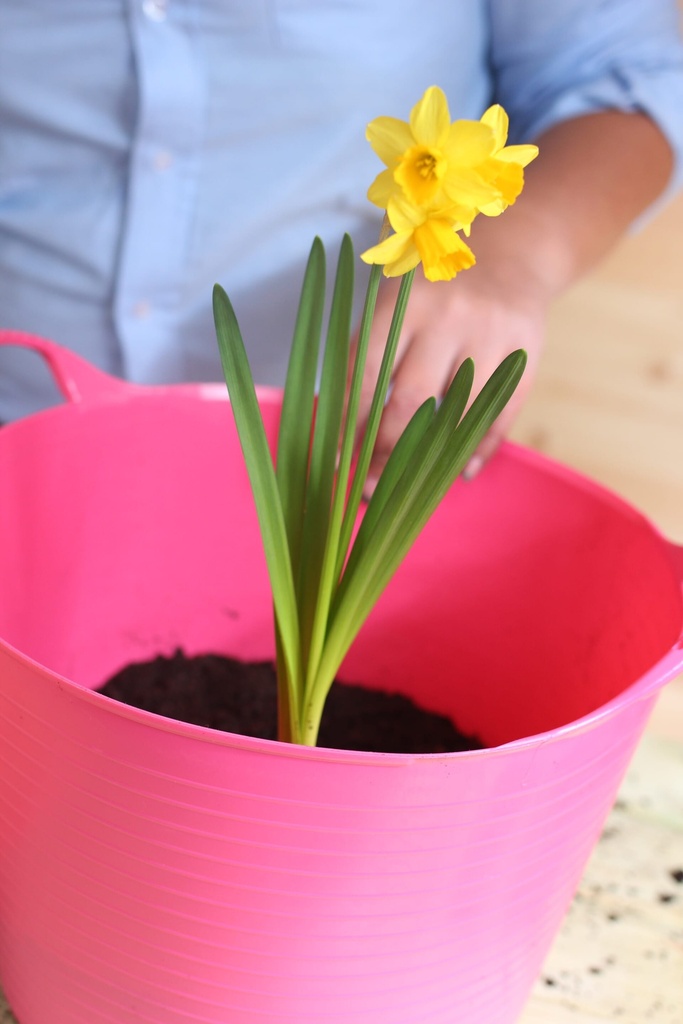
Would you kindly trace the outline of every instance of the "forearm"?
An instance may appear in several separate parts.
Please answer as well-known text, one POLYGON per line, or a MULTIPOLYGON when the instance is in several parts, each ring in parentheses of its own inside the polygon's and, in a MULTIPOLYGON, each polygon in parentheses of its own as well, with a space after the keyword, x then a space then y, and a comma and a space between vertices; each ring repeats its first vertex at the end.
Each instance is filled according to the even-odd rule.
MULTIPOLYGON (((523 382, 480 448, 469 468, 469 476, 482 465, 505 435, 530 389, 543 346, 546 313, 552 300, 590 268, 611 248, 627 228, 665 188, 673 166, 669 145, 656 126, 644 116, 605 112, 561 123, 538 139, 540 155, 526 170, 526 186, 520 198, 499 217, 478 217, 472 228, 471 244, 477 264, 450 282, 433 283, 416 276, 400 343, 393 391, 382 420, 371 477, 375 478, 412 412, 427 395, 442 395, 462 359, 470 355, 476 364, 475 394, 505 355, 520 346, 527 350, 529 362, 523 382)), ((380 298, 376 340, 368 359, 369 379, 375 379, 393 308, 393 289, 380 298)))
POLYGON ((607 111, 560 123, 537 139, 540 152, 536 161, 527 168, 525 189, 520 198, 500 219, 479 218, 472 231, 472 249, 488 264, 511 261, 509 271, 530 275, 549 300, 564 290, 605 255, 629 226, 664 190, 671 174, 673 161, 670 146, 657 126, 644 115, 607 111))

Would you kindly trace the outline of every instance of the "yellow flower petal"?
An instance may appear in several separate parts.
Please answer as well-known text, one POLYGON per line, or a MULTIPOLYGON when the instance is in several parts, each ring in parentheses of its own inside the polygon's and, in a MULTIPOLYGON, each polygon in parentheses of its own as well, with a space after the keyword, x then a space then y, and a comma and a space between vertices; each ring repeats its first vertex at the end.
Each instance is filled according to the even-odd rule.
POLYGON ((495 145, 496 151, 503 148, 507 139, 509 128, 509 119, 505 110, 499 104, 495 104, 487 109, 482 116, 481 123, 489 126, 494 133, 495 145))
POLYGON ((458 204, 454 204, 441 208, 438 215, 442 216, 451 223, 455 231, 463 231, 465 235, 469 235, 472 224, 478 214, 478 210, 468 206, 466 207, 458 204))
POLYGON ((480 211, 487 216, 496 216, 508 206, 513 204, 523 189, 524 181, 524 172, 521 164, 501 160, 496 157, 487 162, 483 170, 489 180, 498 189, 498 197, 489 203, 484 203, 479 206, 480 211))
POLYGON ((385 265, 383 273, 386 278, 400 277, 417 267, 420 262, 420 255, 412 240, 410 244, 406 249, 402 257, 398 258, 394 261, 385 265))
POLYGON ((370 201, 382 209, 386 209, 388 203, 391 198, 399 189, 391 170, 387 169, 376 176, 368 191, 367 196, 370 201))
POLYGON ((425 222, 429 218, 446 221, 455 231, 468 228, 476 217, 477 211, 471 208, 448 202, 444 204, 436 204, 430 208, 425 208, 411 204, 403 195, 398 194, 392 197, 387 207, 387 214, 390 224, 397 233, 408 233, 425 222))
POLYGON ((423 223, 426 218, 425 211, 406 200, 401 194, 392 197, 387 207, 387 214, 392 228, 400 234, 412 232, 416 227, 423 223))
POLYGON ((491 127, 478 121, 466 120, 462 119, 454 122, 450 127, 443 146, 445 155, 450 162, 459 167, 474 167, 495 153, 495 139, 491 127))
POLYGON ((500 189, 503 199, 508 203, 512 203, 518 196, 521 192, 524 184, 524 174, 523 167, 516 163, 502 161, 496 160, 499 170, 496 180, 496 185, 500 189))
POLYGON ((472 171, 468 174, 455 171, 450 172, 445 178, 443 188, 444 192, 451 204, 455 204, 464 207, 469 207, 476 211, 482 204, 491 202, 499 196, 499 190, 495 180, 498 170, 492 167, 489 162, 484 161, 478 167, 476 172, 472 171))
POLYGON ((520 166, 525 167, 538 156, 538 147, 534 145, 529 144, 525 145, 514 145, 506 147, 495 154, 496 159, 503 161, 518 163, 520 166))
POLYGON ((424 268, 425 277, 431 282, 444 281, 450 281, 460 272, 465 269, 469 269, 476 261, 473 253, 469 250, 471 256, 471 260, 463 258, 462 254, 457 252, 443 256, 434 264, 424 268))
POLYGON ((422 98, 412 109, 410 117, 410 126, 415 142, 427 147, 440 146, 449 130, 450 124, 450 116, 446 96, 438 86, 432 86, 427 89, 422 98))
POLYGON ((416 229, 414 235, 415 244, 420 255, 425 275, 428 280, 450 280, 461 270, 471 267, 475 261, 474 254, 467 244, 458 236, 448 222, 435 218, 430 218, 416 229))
POLYGON ((415 144, 409 125, 404 121, 393 117, 381 116, 369 123, 366 129, 366 137, 378 157, 384 162, 387 167, 393 167, 407 149, 415 144))
POLYGON ((388 277, 400 276, 417 266, 420 261, 420 257, 417 249, 414 244, 412 232, 391 235, 383 241, 372 247, 361 254, 361 258, 365 263, 384 265, 384 275, 388 277))

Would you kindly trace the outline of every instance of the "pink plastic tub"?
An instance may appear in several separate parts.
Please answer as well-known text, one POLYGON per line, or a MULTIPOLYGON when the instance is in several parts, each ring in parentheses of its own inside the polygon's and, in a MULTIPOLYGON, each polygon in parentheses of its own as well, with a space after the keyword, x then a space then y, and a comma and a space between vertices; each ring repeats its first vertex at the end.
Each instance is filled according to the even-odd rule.
MULTIPOLYGON (((222 386, 143 389, 121 384, 50 344, 10 333, 1 340, 38 349, 48 360, 69 403, 0 430, 0 981, 21 1024, 509 1024, 517 1018, 576 885, 660 687, 683 666, 682 554, 631 508, 603 489, 532 453, 509 445, 474 484, 456 483, 377 608, 346 663, 345 678, 398 689, 480 733, 493 749, 449 755, 409 756, 304 749, 192 727, 117 705, 92 689, 124 664, 181 646, 189 653, 216 651, 257 659, 272 655, 270 597, 253 511, 227 400, 222 386)), ((277 431, 279 395, 263 392, 263 411, 271 436, 277 431)))

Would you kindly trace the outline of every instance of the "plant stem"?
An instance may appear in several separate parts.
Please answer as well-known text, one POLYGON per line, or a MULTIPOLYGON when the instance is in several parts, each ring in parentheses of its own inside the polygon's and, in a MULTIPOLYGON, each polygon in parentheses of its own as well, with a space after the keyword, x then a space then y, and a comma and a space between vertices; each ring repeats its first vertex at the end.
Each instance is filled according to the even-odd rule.
POLYGON ((371 273, 366 304, 355 361, 333 509, 333 521, 330 536, 339 539, 335 545, 328 545, 323 571, 324 585, 321 590, 305 672, 306 681, 301 710, 302 743, 315 745, 325 700, 339 664, 331 665, 325 642, 329 628, 330 612, 346 559, 388 390, 400 334, 415 272, 411 270, 402 278, 376 385, 345 511, 341 514, 343 500, 346 494, 348 475, 356 427, 361 385, 380 275, 371 273), (319 672, 321 661, 328 663, 323 678, 319 672))
POLYGON ((302 702, 315 675, 322 651, 331 606, 339 576, 337 569, 340 531, 343 517, 354 446, 362 381, 376 302, 381 276, 381 267, 373 266, 370 273, 358 337, 341 443, 326 546, 323 559, 316 608, 309 641, 305 671, 305 683, 302 702))

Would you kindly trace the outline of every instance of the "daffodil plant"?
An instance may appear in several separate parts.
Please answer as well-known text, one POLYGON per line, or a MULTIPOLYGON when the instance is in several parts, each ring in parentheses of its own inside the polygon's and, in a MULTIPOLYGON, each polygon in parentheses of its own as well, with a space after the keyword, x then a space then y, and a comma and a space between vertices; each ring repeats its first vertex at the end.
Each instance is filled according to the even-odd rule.
POLYGON ((537 154, 535 146, 506 146, 507 118, 500 105, 489 108, 479 121, 451 121, 446 98, 440 89, 431 87, 412 111, 409 122, 382 116, 369 124, 366 137, 386 167, 373 182, 367 197, 386 212, 380 243, 361 255, 371 268, 348 390, 354 262, 350 238, 343 239, 338 262, 317 394, 316 390, 326 275, 324 249, 319 239, 314 240, 304 277, 284 391, 276 459, 271 457, 245 348, 231 303, 220 285, 214 288, 214 315, 223 368, 254 497, 272 590, 277 658, 279 739, 304 744, 315 745, 326 696, 341 664, 359 630, 410 547, 517 387, 527 358, 521 349, 506 358, 470 404, 474 368, 471 360, 464 360, 442 400, 428 399, 415 412, 389 458, 366 508, 363 504, 364 489, 414 274, 420 263, 428 280, 449 280, 476 261, 464 238, 477 215, 498 216, 522 190, 524 166, 537 154), (380 370, 361 443, 356 451, 361 386, 382 267, 385 275, 402 277, 380 370))

